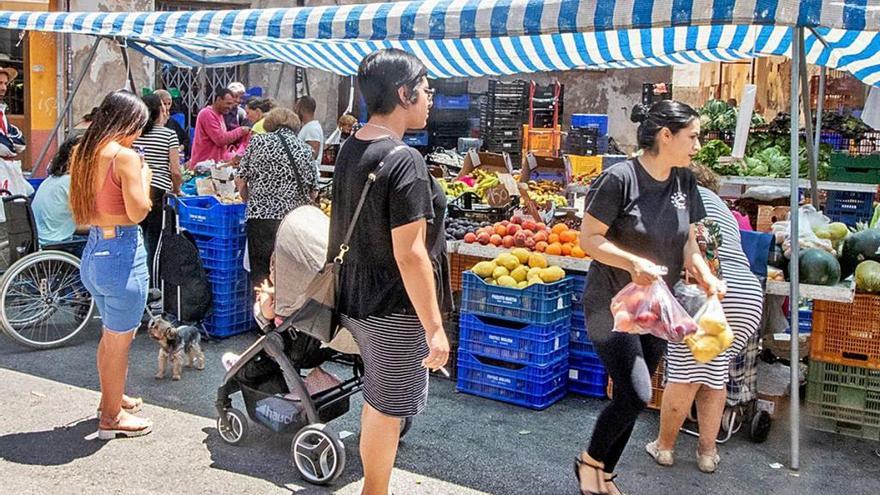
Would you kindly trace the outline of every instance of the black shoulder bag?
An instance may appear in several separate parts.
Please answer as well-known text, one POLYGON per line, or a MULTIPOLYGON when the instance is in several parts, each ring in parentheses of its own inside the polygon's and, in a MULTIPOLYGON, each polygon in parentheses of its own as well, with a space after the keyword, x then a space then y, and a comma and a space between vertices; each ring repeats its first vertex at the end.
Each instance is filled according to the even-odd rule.
POLYGON ((407 146, 401 145, 392 149, 380 162, 374 171, 370 173, 342 243, 335 258, 324 266, 312 280, 305 291, 303 304, 289 319, 289 324, 298 331, 325 342, 330 342, 335 336, 338 330, 338 321, 337 302, 339 298, 339 279, 346 254, 350 249, 350 241, 368 194, 378 174, 388 157, 407 146))

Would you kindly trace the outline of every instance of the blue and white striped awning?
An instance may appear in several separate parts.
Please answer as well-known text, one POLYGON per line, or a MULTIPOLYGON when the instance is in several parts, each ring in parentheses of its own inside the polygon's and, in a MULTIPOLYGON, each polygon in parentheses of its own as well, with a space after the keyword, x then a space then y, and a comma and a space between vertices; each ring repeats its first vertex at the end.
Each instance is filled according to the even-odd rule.
POLYGON ((746 59, 761 56, 790 54, 792 26, 807 27, 806 45, 809 62, 851 72, 868 84, 880 84, 880 37, 880 0, 795 1, 779 0, 431 0, 410 2, 260 10, 116 13, 33 13, 0 11, 0 28, 71 33, 125 38, 130 46, 165 63, 184 66, 212 66, 259 62, 282 62, 347 75, 354 74, 361 59, 370 52, 383 47, 399 47, 420 56, 434 78, 494 75, 588 68, 644 67, 746 59))

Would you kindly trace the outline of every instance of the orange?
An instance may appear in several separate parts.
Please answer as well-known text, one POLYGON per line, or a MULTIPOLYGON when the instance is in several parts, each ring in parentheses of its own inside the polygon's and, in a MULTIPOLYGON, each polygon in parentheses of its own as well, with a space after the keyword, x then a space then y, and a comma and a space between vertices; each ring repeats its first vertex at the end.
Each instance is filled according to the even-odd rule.
POLYGON ((569 243, 574 242, 577 238, 577 232, 573 230, 566 230, 559 234, 560 241, 564 243, 569 243))
POLYGON ((549 255, 562 255, 562 246, 559 242, 554 242, 547 246, 544 252, 549 255))
POLYGON ((567 225, 564 224, 564 223, 560 223, 555 225, 552 227, 552 232, 558 234, 560 234, 568 229, 567 225))
POLYGON ((584 258, 586 257, 586 253, 584 251, 581 247, 577 245, 572 248, 571 252, 571 256, 575 258, 584 258))
POLYGON ((539 231, 534 235, 533 239, 534 239, 536 243, 539 242, 546 241, 548 240, 548 236, 545 232, 541 231, 539 231))
POLYGON ((558 244, 560 240, 559 235, 555 233, 553 233, 548 236, 548 238, 547 242, 551 244, 557 243, 558 244))
POLYGON ((548 243, 544 241, 537 241, 535 245, 535 250, 538 252, 545 252, 546 248, 548 247, 548 243))
POLYGON ((503 238, 503 237, 507 235, 507 227, 499 223, 494 226, 494 233, 497 234, 503 238))
POLYGON ((572 252, 572 248, 573 248, 572 244, 568 243, 566 243, 562 245, 562 254, 565 256, 569 256, 572 252))

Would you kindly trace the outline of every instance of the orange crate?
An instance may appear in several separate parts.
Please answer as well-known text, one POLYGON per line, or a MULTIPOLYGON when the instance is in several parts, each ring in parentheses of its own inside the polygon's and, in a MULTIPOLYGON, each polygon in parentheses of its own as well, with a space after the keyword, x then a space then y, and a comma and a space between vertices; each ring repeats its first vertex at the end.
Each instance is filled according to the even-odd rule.
POLYGON ((880 295, 856 294, 852 304, 814 300, 812 323, 813 327, 811 336, 810 357, 816 360, 842 365, 876 369, 880 369, 880 295))
MULTIPOLYGON (((647 405, 647 408, 656 410, 660 410, 664 391, 665 365, 665 358, 663 358, 659 364, 652 378, 652 395, 651 399, 647 405)), ((610 400, 613 394, 613 381, 609 376, 607 388, 607 395, 610 400)))
POLYGON ((787 206, 781 206, 759 205, 755 230, 759 232, 770 232, 774 222, 785 220, 791 208, 787 206))
POLYGON ((453 292, 457 292, 461 291, 462 281, 462 273, 471 269, 475 264, 486 259, 475 256, 465 255, 455 253, 450 253, 450 264, 451 284, 453 292))
POLYGON ((561 145, 561 127, 558 126, 552 129, 530 129, 528 125, 523 125, 523 154, 530 152, 537 154, 550 155, 554 155, 559 152, 561 145))

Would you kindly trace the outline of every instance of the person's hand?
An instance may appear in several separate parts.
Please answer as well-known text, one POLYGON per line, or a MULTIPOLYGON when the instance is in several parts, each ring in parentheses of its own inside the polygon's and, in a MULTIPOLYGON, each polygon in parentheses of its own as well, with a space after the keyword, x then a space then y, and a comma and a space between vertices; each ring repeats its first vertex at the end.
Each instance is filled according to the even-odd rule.
POLYGON ((449 343, 444 330, 442 327, 432 332, 426 332, 426 338, 429 349, 429 355, 422 361, 422 365, 430 370, 434 371, 441 368, 447 363, 450 350, 449 343))
POLYGON ((632 264, 629 270, 634 283, 638 285, 650 285, 662 275, 662 271, 661 267, 650 261, 639 257, 637 257, 632 260, 632 264))
POLYGON ((712 275, 711 275, 704 279, 702 285, 704 290, 708 296, 716 296, 720 300, 722 300, 726 294, 727 287, 725 282, 712 275))
POLYGON ((251 127, 247 126, 241 126, 241 129, 242 127, 244 133, 247 134, 251 133, 252 131, 251 127))

